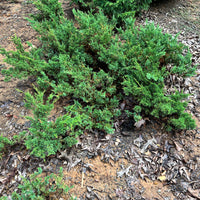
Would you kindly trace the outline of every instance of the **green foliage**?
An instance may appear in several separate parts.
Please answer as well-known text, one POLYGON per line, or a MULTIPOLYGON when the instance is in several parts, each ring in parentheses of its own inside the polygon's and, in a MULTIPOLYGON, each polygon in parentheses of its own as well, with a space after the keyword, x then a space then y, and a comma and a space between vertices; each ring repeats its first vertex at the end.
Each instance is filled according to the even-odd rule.
POLYGON ((39 49, 33 49, 33 51, 27 52, 25 52, 24 48, 21 43, 21 40, 15 36, 12 39, 15 45, 17 50, 15 51, 8 51, 8 53, 5 49, 1 48, 0 49, 0 53, 6 56, 6 60, 5 61, 9 64, 15 66, 15 68, 9 68, 9 70, 2 69, 2 73, 6 75, 6 80, 8 80, 12 77, 21 78, 27 77, 31 75, 36 75, 41 72, 40 71, 44 70, 42 68, 45 67, 46 63, 44 60, 40 60, 41 50, 39 49), (39 65, 41 68, 38 67, 39 65))
POLYGON ((147 22, 145 26, 136 27, 133 18, 126 18, 124 28, 119 28, 116 35, 116 24, 114 21, 110 22, 106 16, 100 11, 94 15, 90 12, 86 13, 79 11, 73 11, 76 19, 76 25, 71 21, 64 17, 59 3, 55 0, 48 0, 44 2, 37 0, 37 7, 41 13, 35 17, 33 17, 29 20, 34 28, 40 35, 41 46, 37 48, 32 48, 28 51, 24 50, 19 38, 14 37, 13 40, 17 47, 17 51, 7 51, 1 47, 0 53, 6 56, 5 61, 15 67, 2 71, 9 77, 21 77, 36 76, 38 87, 37 93, 34 97, 28 93, 26 95, 26 106, 33 110, 34 116, 31 120, 31 127, 25 143, 28 149, 32 149, 32 154, 44 158, 48 155, 54 154, 65 146, 70 146, 74 144, 77 136, 83 133, 83 130, 97 129, 109 133, 114 133, 113 122, 120 114, 119 103, 128 97, 132 98, 134 103, 130 105, 131 109, 126 112, 134 117, 135 121, 139 120, 144 116, 150 116, 162 120, 166 123, 167 130, 182 129, 191 129, 195 128, 194 120, 185 111, 187 104, 184 100, 188 95, 177 92, 173 94, 167 94, 164 88, 166 80, 172 75, 185 77, 192 76, 195 72, 195 68, 191 64, 191 54, 186 46, 177 41, 178 34, 175 38, 168 34, 163 34, 161 29, 153 24, 147 22), (53 109, 54 103, 59 97, 67 97, 71 99, 74 104, 66 107, 67 113, 54 121, 48 121, 49 112, 53 109), (52 92, 44 103, 44 92, 40 91, 52 92), (52 3, 56 4, 51 7, 52 3), (48 10, 53 13, 46 12, 48 10))
POLYGON ((25 144, 27 149, 31 149, 31 154, 41 158, 45 158, 47 156, 54 154, 59 150, 63 148, 69 147, 73 146, 77 142, 76 138, 82 133, 85 128, 89 127, 89 119, 85 114, 81 114, 77 112, 79 104, 77 102, 73 105, 66 108, 67 113, 64 115, 59 117, 54 121, 49 121, 48 118, 49 115, 54 106, 56 99, 52 102, 54 95, 49 96, 44 104, 44 92, 36 90, 37 92, 34 97, 30 93, 26 93, 25 96, 26 101, 25 106, 33 111, 34 117, 25 117, 31 121, 31 126, 29 129, 29 133, 24 132, 20 133, 25 136, 25 144))
POLYGON ((144 112, 148 115, 158 118, 162 117, 162 118, 166 117, 170 119, 167 126, 170 130, 174 128, 177 129, 192 129, 196 127, 194 121, 188 113, 183 113, 188 103, 181 101, 188 96, 177 91, 176 94, 166 95, 164 89, 164 83, 167 78, 169 78, 169 74, 185 77, 194 75, 195 69, 196 68, 191 66, 191 54, 188 52, 184 57, 182 52, 188 48, 182 44, 177 42, 177 37, 173 38, 171 35, 163 34, 159 27, 155 28, 153 24, 149 24, 136 30, 133 26, 129 18, 126 22, 127 27, 125 31, 120 30, 122 40, 126 41, 123 45, 122 49, 125 49, 121 55, 117 55, 117 57, 125 56, 130 65, 127 61, 124 67, 128 73, 124 76, 125 78, 123 83, 124 89, 126 95, 134 95, 137 99, 139 104, 144 112), (167 70, 166 66, 168 63, 172 66, 171 70, 167 70), (180 120, 182 124, 174 123, 180 120), (137 58, 137 60, 133 60, 133 58, 137 58), (129 62, 132 58, 133 62, 129 62))
POLYGON ((140 106, 136 105, 133 109, 132 111, 126 110, 125 111, 128 117, 133 117, 136 122, 137 122, 142 119, 141 113, 142 109, 140 106))
MULTIPOLYGON (((56 195, 57 197, 61 197, 61 195, 66 195, 69 191, 72 188, 68 188, 70 187, 64 185, 63 180, 63 172, 61 167, 60 170, 59 174, 51 174, 43 178, 38 175, 42 175, 42 169, 38 167, 38 171, 33 174, 31 174, 29 178, 22 178, 22 184, 19 185, 18 188, 17 192, 13 192, 12 195, 12 200, 33 200, 31 199, 38 200, 45 200, 51 198, 51 195, 56 195)), ((9 199, 5 196, 4 196, 0 198, 1 200, 5 200, 9 199)))
POLYGON ((0 138, 0 153, 2 153, 8 146, 13 145, 13 141, 8 139, 8 138, 1 135, 0 138))
POLYGON ((35 15, 31 15, 33 19, 38 21, 47 20, 53 20, 59 21, 61 16, 64 14, 63 10, 60 3, 56 0, 36 0, 32 2, 40 12, 39 13, 35 15))
POLYGON ((71 1, 79 5, 82 10, 88 9, 92 9, 94 10, 98 8, 102 9, 105 15, 106 15, 110 18, 114 17, 113 16, 120 22, 126 18, 132 16, 134 16, 136 12, 141 12, 139 11, 148 9, 149 6, 152 1, 153 0, 113 0, 73 0, 71 1))
POLYGON ((1 198, 0 196, 0 200, 8 200, 8 197, 4 196, 2 196, 1 198))

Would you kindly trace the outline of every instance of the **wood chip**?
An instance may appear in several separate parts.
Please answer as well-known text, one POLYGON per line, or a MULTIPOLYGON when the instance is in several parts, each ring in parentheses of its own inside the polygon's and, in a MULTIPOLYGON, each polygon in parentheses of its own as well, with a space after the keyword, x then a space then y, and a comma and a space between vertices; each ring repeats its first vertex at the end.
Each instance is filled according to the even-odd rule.
POLYGON ((190 187, 188 187, 188 192, 194 197, 198 199, 200 199, 200 191, 198 190, 194 190, 190 187))

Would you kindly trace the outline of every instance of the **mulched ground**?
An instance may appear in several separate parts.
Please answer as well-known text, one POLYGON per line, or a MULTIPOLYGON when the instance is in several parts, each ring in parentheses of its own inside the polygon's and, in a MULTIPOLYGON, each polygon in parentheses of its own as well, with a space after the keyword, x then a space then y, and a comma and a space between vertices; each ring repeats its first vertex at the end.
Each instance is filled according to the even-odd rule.
MULTIPOLYGON (((46 162, 40 159, 30 156, 26 149, 20 145, 16 145, 7 151, 0 161, 0 195, 9 195, 15 189, 21 180, 21 175, 25 176, 36 171, 38 167, 42 168, 45 176, 48 173, 57 173, 62 165, 64 172, 65 181, 68 186, 74 186, 70 193, 82 200, 88 199, 113 200, 118 199, 153 200, 158 199, 173 200, 178 199, 189 200, 200 199, 200 93, 199 89, 200 83, 200 66, 198 65, 197 76, 184 80, 180 77, 171 77, 167 84, 168 92, 174 86, 178 89, 183 90, 192 94, 189 99, 188 111, 192 114, 197 123, 197 129, 192 131, 184 131, 180 133, 168 134, 164 132, 161 125, 157 122, 152 120, 146 119, 145 124, 139 128, 133 127, 132 122, 128 121, 124 122, 119 128, 114 135, 109 135, 105 136, 100 133, 89 133, 80 137, 77 145, 71 149, 66 151, 60 152, 55 156, 48 158, 46 162)), ((184 0, 174 1, 170 1, 160 1, 150 9, 137 18, 137 24, 145 24, 146 18, 150 21, 163 28, 163 32, 174 35, 180 32, 179 39, 183 43, 188 45, 193 55, 193 65, 200 63, 200 2, 197 0, 184 0)), ((0 130, 2 134, 10 137, 17 134, 23 130, 27 130, 30 125, 23 117, 30 113, 24 108, 23 95, 15 89, 17 88, 23 91, 31 90, 34 80, 13 80, 7 83, 3 82, 4 78, 0 73, 0 130)), ((29 2, 24 0, 12 1, 2 0, 0 4, 0 45, 8 50, 13 50, 14 46, 9 39, 15 34, 20 37, 27 49, 25 42, 30 41, 36 46, 38 45, 37 34, 31 28, 29 23, 23 18, 29 14, 36 12, 35 8, 29 2)), ((67 17, 72 18, 70 3, 65 1, 63 5, 67 17)), ((57 115, 62 111, 62 102, 59 102, 52 116, 57 115)), ((3 57, 0 55, 0 68, 4 66, 3 57)), ((57 199, 68 199, 68 196, 62 197, 51 197, 57 199)), ((120 122, 115 124, 117 128, 120 122)))

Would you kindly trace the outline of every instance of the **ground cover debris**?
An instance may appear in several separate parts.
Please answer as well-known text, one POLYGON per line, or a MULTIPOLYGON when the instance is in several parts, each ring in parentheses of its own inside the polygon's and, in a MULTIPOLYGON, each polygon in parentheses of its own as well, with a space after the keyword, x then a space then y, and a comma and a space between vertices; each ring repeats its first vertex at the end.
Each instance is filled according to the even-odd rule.
MULTIPOLYGON (((38 166, 42 168, 44 175, 52 173, 58 173, 60 168, 63 167, 64 179, 66 185, 75 187, 69 191, 71 196, 76 196, 80 199, 175 199, 199 199, 200 181, 199 171, 200 159, 200 154, 199 147, 200 143, 199 120, 200 114, 199 95, 199 86, 200 70, 198 64, 200 60, 199 51, 200 47, 199 30, 199 1, 187 1, 175 1, 162 2, 158 5, 154 5, 147 11, 137 18, 136 23, 141 24, 145 24, 147 18, 162 27, 163 31, 174 35, 180 32, 178 39, 183 43, 188 45, 193 56, 192 61, 193 65, 197 65, 197 74, 193 77, 185 80, 171 76, 167 81, 169 94, 173 90, 174 86, 178 89, 191 93, 187 110, 192 115, 196 122, 197 126, 196 130, 185 130, 180 133, 169 134, 165 133, 162 124, 155 120, 144 118, 145 122, 135 127, 131 126, 132 122, 120 120, 115 123, 118 130, 114 135, 105 135, 104 133, 96 131, 81 135, 77 144, 68 151, 60 151, 54 156, 48 157, 46 161, 30 155, 25 147, 20 145, 20 140, 10 149, 2 155, 1 163, 0 191, 1 195, 10 195, 17 187, 21 180, 21 175, 26 176, 37 171, 38 166)), ((4 76, 0 75, 0 129, 3 136, 7 136, 11 139, 13 135, 16 135, 23 130, 27 131, 30 127, 30 123, 24 119, 24 115, 31 115, 30 111, 25 108, 23 100, 24 96, 19 90, 27 91, 31 89, 35 79, 21 80, 15 79, 7 83, 4 82, 4 76)), ((0 44, 8 50, 14 50, 14 47, 9 38, 15 34, 21 38, 26 50, 29 48, 24 42, 28 41, 32 42, 35 46, 39 45, 36 34, 32 29, 29 23, 22 18, 37 11, 28 1, 20 0, 16 2, 6 1, 0 2, 0 25, 1 29, 0 40, 0 44)), ((55 110, 51 112, 51 119, 59 116, 63 111, 62 106, 66 106, 66 100, 62 99, 55 106, 55 110)), ((72 16, 70 3, 65 1, 63 3, 65 15, 72 16)), ((0 58, 1 66, 5 65, 2 55, 0 58)), ((64 196, 59 199, 65 198, 69 198, 64 196)))

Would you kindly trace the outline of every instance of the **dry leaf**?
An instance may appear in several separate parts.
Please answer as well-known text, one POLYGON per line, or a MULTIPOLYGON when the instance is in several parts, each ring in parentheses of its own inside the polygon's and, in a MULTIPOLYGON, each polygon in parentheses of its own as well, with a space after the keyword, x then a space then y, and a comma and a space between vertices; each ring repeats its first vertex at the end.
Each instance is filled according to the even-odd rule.
POLYGON ((120 105, 121 110, 124 110, 126 105, 126 102, 124 100, 120 105))
POLYGON ((155 138, 151 138, 153 139, 149 139, 144 145, 141 150, 141 153, 144 153, 148 147, 150 145, 154 147, 155 148, 157 148, 157 144, 156 146, 157 142, 155 138))
POLYGON ((162 176, 166 175, 166 171, 165 171, 161 173, 162 176))
POLYGON ((151 152, 148 150, 145 154, 145 155, 150 156, 151 156, 151 152))
POLYGON ((160 182, 166 181, 166 176, 164 174, 163 176, 159 176, 158 179, 158 180, 162 181, 160 182))
POLYGON ((175 146, 177 150, 177 151, 181 151, 182 149, 178 143, 174 141, 175 146))
POLYGON ((145 125, 145 120, 142 119, 140 120, 133 125, 136 126, 138 128, 140 128, 144 123, 145 125))
POLYGON ((128 175, 129 171, 132 166, 131 164, 129 167, 118 172, 117 171, 117 176, 120 177, 121 177, 125 174, 128 175))

